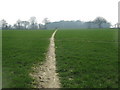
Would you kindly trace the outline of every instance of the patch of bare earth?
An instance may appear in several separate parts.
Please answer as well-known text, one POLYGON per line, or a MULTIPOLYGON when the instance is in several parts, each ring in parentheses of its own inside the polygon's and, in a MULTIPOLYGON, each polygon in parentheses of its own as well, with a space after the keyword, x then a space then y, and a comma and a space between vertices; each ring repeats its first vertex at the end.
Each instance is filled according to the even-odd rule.
POLYGON ((36 67, 33 67, 34 73, 30 73, 30 74, 33 78, 35 81, 33 83, 33 87, 36 88, 60 88, 60 83, 59 78, 56 72, 56 63, 55 52, 55 48, 54 37, 57 30, 52 34, 52 35, 50 39, 50 42, 48 51, 46 57, 46 61, 43 63, 44 64, 36 67))

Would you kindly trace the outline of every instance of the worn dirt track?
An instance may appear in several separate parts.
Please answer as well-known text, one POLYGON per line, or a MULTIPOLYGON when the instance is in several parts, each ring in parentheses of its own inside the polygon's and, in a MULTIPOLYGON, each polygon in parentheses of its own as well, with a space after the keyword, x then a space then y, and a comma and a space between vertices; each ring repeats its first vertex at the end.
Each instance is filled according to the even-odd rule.
POLYGON ((50 39, 50 42, 48 50, 46 57, 46 61, 43 63, 44 64, 37 67, 33 67, 34 69, 34 73, 30 74, 34 79, 35 81, 36 82, 32 85, 36 88, 60 88, 60 83, 59 78, 56 72, 56 63, 55 52, 55 48, 54 37, 57 31, 58 30, 55 30, 50 39))

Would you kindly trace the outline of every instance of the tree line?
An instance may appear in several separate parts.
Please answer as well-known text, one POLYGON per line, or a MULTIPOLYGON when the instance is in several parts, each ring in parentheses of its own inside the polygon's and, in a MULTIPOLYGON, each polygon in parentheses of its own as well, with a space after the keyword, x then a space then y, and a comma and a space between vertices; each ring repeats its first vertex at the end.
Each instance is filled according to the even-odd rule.
POLYGON ((29 17, 31 18, 27 21, 24 21, 20 20, 20 19, 16 21, 16 23, 12 25, 7 23, 8 22, 4 19, 0 21, 0 26, 2 30, 12 30, 16 29, 21 30, 34 30, 43 29, 47 29, 46 26, 46 25, 49 21, 48 18, 44 18, 43 22, 45 25, 38 23, 37 24, 37 20, 36 17, 29 17))
POLYGON ((105 18, 101 17, 96 17, 93 21, 89 21, 85 22, 79 20, 73 21, 66 21, 62 20, 57 22, 49 22, 51 21, 47 18, 45 18, 44 17, 43 22, 45 24, 37 23, 36 17, 29 17, 31 18, 27 21, 17 20, 15 24, 11 25, 7 23, 7 21, 3 19, 3 20, 0 21, 0 26, 2 30, 15 30, 13 29, 18 30, 37 30, 46 29, 44 30, 49 29, 53 29, 57 28, 64 29, 62 28, 66 29, 69 28, 67 29, 74 28, 110 28, 111 24, 111 23, 106 20, 105 18))

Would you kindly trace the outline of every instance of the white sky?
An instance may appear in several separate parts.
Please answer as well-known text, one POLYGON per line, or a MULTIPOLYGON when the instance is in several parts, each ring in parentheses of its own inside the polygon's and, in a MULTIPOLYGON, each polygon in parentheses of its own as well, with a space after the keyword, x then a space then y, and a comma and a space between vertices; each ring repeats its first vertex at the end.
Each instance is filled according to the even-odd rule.
POLYGON ((120 0, 0 0, 0 20, 5 19, 8 23, 12 24, 16 22, 18 19, 23 20, 30 20, 28 19, 32 16, 34 16, 37 18, 37 22, 40 23, 41 23, 43 19, 47 17, 51 21, 68 20, 78 20, 87 21, 95 19, 97 16, 101 16, 103 17, 113 24, 117 23, 118 21, 118 1, 120 1, 120 0))

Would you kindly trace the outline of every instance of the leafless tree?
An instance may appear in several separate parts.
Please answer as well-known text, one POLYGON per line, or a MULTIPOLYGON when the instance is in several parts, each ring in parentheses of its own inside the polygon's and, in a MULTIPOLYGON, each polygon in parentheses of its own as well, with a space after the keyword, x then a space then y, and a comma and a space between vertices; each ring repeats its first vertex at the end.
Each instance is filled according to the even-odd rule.
POLYGON ((21 22, 23 22, 19 19, 18 19, 15 26, 16 26, 17 29, 21 29, 21 25, 22 27, 21 22))
POLYGON ((37 21, 36 22, 36 17, 31 17, 29 21, 30 21, 31 30, 32 29, 36 29, 36 25, 37 21))
POLYGON ((29 24, 29 22, 27 21, 22 21, 21 23, 23 27, 23 29, 27 29, 27 28, 29 24))
POLYGON ((47 29, 47 24, 51 22, 50 21, 48 18, 44 18, 43 20, 44 26, 45 24, 45 29, 47 29))
POLYGON ((105 23, 107 23, 107 20, 102 17, 97 17, 93 22, 98 25, 99 28, 102 28, 102 24, 105 23))
POLYGON ((8 22, 7 24, 6 19, 5 21, 4 19, 0 21, 1 25, 2 30, 3 29, 7 29, 8 25, 7 27, 8 22))

